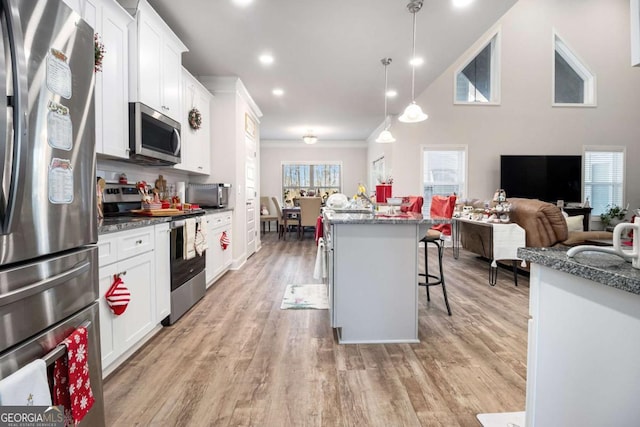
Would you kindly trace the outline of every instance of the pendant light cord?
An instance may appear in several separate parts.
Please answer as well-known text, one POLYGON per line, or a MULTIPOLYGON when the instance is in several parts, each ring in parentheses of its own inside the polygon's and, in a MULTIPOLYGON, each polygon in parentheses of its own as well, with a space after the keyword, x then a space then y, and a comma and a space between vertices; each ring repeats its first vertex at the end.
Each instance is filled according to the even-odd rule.
POLYGON ((388 65, 385 61, 385 67, 384 65, 385 73, 385 82, 384 101, 384 120, 386 126, 387 116, 387 82, 388 84, 387 75, 387 65, 388 65))
POLYGON ((416 68, 415 59, 416 34, 416 12, 412 12, 413 16, 413 35, 412 52, 412 56, 411 60, 412 64, 412 102, 416 101, 415 100, 415 66, 416 68))

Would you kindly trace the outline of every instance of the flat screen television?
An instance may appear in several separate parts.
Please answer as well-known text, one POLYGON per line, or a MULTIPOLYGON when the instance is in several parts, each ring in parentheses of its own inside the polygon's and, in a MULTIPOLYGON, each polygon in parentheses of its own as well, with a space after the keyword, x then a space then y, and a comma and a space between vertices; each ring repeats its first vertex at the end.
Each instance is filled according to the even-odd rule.
POLYGON ((501 155, 500 188, 504 189, 508 197, 534 198, 553 203, 563 199, 565 203, 581 202, 582 163, 581 156, 571 155, 501 155))

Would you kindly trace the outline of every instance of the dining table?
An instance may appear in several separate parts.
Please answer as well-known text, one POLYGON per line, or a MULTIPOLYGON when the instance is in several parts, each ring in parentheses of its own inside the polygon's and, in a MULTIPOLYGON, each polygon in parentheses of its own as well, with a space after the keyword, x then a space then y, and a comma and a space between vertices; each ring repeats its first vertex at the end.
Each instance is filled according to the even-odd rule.
POLYGON ((289 222, 295 223, 297 229, 298 239, 301 239, 302 235, 301 216, 301 210, 299 206, 292 206, 290 207, 285 207, 282 209, 284 230, 283 234, 283 238, 285 241, 289 228, 289 222))

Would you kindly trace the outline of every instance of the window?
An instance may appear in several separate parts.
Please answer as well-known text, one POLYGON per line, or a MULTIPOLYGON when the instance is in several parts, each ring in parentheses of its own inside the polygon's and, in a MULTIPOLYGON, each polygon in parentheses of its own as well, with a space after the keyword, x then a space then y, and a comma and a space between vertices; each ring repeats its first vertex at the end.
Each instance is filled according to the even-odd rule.
POLYGON ((580 105, 595 106, 595 77, 564 42, 556 35, 554 35, 554 105, 580 105))
POLYGON ((385 170, 385 160, 384 156, 372 161, 371 178, 370 189, 373 190, 375 189, 375 186, 387 178, 385 170))
POLYGON ((617 205, 623 207, 624 187, 624 177, 625 147, 605 147, 592 146, 584 148, 583 154, 584 166, 584 197, 589 199, 592 209, 592 215, 596 217, 607 209, 607 205, 617 205))
POLYGON ((455 103, 499 103, 499 33, 496 33, 491 39, 470 61, 466 62, 464 66, 455 73, 455 103))
POLYGON ((424 199, 423 210, 423 215, 428 215, 430 210, 431 196, 438 195, 448 196, 454 193, 460 198, 465 197, 466 191, 466 169, 467 146, 429 146, 423 148, 423 195, 424 199))
POLYGON ((283 195, 285 200, 290 200, 301 195, 318 195, 331 194, 335 192, 341 193, 341 163, 283 163, 282 170, 282 183, 283 195))

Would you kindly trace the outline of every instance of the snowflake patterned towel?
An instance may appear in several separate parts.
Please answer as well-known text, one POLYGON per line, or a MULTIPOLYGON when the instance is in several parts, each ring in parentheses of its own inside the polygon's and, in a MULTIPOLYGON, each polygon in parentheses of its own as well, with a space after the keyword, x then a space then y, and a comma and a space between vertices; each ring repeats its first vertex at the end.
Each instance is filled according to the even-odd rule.
POLYGON ((70 412, 71 416, 75 423, 79 423, 90 410, 94 402, 94 397, 91 389, 89 376, 87 331, 85 327, 79 327, 68 338, 63 341, 67 348, 67 355, 56 360, 54 366, 54 380, 53 395, 54 405, 63 405, 66 412, 70 412))

